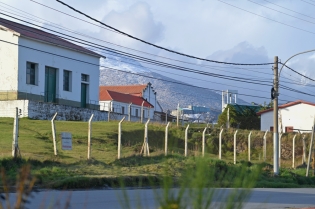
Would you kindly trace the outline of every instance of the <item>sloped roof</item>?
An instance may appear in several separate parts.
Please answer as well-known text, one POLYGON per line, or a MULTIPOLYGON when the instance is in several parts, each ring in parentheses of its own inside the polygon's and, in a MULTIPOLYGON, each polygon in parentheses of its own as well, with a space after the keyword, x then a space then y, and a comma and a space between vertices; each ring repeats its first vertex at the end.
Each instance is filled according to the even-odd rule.
POLYGON ((31 27, 18 23, 11 21, 6 19, 0 18, 0 25, 1 25, 10 30, 16 32, 20 34, 20 36, 40 41, 45 42, 49 44, 55 45, 66 48, 83 53, 98 57, 105 57, 92 51, 80 46, 63 39, 59 37, 58 36, 44 31, 31 27))
MULTIPOLYGON (((298 101, 291 102, 278 106, 279 109, 281 109, 285 108, 299 104, 307 104, 313 106, 315 106, 315 103, 313 103, 301 100, 296 100, 298 101)), ((262 115, 264 113, 268 112, 273 111, 273 108, 269 108, 271 109, 264 110, 257 113, 257 115, 262 115)))
POLYGON ((135 96, 130 94, 126 94, 118 92, 103 89, 99 91, 99 101, 115 101, 125 103, 131 103, 135 105, 141 106, 142 104, 142 102, 144 102, 143 105, 144 107, 148 107, 152 108, 155 107, 141 97, 135 96))
POLYGON ((104 90, 106 90, 118 92, 126 94, 130 94, 140 96, 142 96, 143 90, 148 87, 146 86, 149 84, 144 84, 140 85, 133 85, 115 86, 100 86, 100 92, 104 90))

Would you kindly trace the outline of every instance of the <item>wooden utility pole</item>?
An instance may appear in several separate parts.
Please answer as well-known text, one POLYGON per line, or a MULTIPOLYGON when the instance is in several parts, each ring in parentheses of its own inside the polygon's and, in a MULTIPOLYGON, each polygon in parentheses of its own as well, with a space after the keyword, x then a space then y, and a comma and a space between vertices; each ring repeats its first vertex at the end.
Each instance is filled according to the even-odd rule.
POLYGON ((18 141, 19 133, 19 120, 18 107, 16 107, 14 122, 13 133, 12 150, 12 156, 13 158, 17 158, 19 151, 18 141))
POLYGON ((122 133, 121 129, 121 125, 122 123, 125 119, 125 118, 124 116, 120 122, 119 121, 118 128, 118 157, 116 158, 120 159, 121 151, 121 131, 122 133))
POLYGON ((222 128, 219 135, 219 157, 220 161, 222 158, 222 154, 221 149, 222 151, 222 136, 223 128, 222 128))
POLYGON ((91 154, 91 139, 92 127, 91 125, 92 119, 94 115, 95 114, 92 114, 88 122, 88 150, 87 159, 90 160, 91 154))
POLYGON ((252 132, 250 132, 248 136, 248 160, 250 163, 251 159, 251 136, 252 132))
POLYGON ((273 131, 274 152, 273 154, 274 161, 273 165, 274 169, 274 174, 277 175, 279 174, 279 154, 278 152, 279 148, 278 121, 278 87, 279 83, 278 72, 278 58, 276 55, 274 58, 274 68, 273 66, 274 76, 273 89, 272 93, 274 110, 273 113, 273 118, 274 122, 273 131))
POLYGON ((167 156, 168 142, 168 130, 170 123, 169 121, 166 126, 165 133, 165 156, 167 156))
POLYGON ((189 124, 188 124, 185 130, 185 157, 187 157, 188 151, 188 134, 189 124))
POLYGON ((311 139, 309 147, 309 154, 307 166, 306 177, 308 177, 309 173, 309 169, 311 158, 313 147, 314 135, 315 121, 315 117, 314 115, 314 120, 313 124, 312 129, 311 139))
POLYGON ((51 121, 52 129, 53 140, 54 150, 54 155, 57 156, 57 152, 56 139, 56 132, 55 125, 54 121, 57 115, 57 112, 56 112, 51 121))

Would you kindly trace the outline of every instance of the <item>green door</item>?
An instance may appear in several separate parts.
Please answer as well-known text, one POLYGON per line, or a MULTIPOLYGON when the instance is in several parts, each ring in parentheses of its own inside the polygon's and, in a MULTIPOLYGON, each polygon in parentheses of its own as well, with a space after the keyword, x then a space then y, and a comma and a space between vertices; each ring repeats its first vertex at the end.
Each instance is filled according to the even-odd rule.
POLYGON ((86 108, 87 93, 87 84, 81 83, 81 107, 86 108))
POLYGON ((45 70, 45 88, 44 101, 46 102, 50 102, 55 103, 56 101, 56 69, 51 67, 46 67, 45 70))

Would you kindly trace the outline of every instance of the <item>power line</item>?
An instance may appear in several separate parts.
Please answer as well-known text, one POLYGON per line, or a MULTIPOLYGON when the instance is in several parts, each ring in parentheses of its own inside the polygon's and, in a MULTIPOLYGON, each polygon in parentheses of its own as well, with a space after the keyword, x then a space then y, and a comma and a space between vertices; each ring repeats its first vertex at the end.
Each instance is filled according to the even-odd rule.
POLYGON ((280 62, 279 63, 281 64, 285 66, 285 67, 299 75, 312 81, 315 81, 315 80, 304 75, 300 73, 286 65, 280 62))
POLYGON ((270 20, 275 22, 286 26, 289 27, 299 30, 312 34, 314 34, 315 36, 315 32, 310 31, 300 28, 284 23, 270 18, 257 14, 241 8, 234 5, 228 3, 221 0, 217 0, 223 3, 238 9, 249 13, 263 18, 270 20))
MULTIPOLYGON (((100 49, 112 52, 112 50, 117 54, 119 55, 131 57, 137 59, 139 59, 146 63, 153 64, 160 66, 188 72, 191 72, 204 75, 221 78, 221 79, 225 79, 237 81, 247 83, 251 83, 261 85, 265 85, 266 81, 265 81, 254 79, 239 77, 232 76, 228 76, 220 74, 206 72, 204 71, 196 70, 189 68, 161 62, 142 57, 119 51, 112 49, 90 42, 67 35, 47 28, 39 26, 39 27, 47 29, 47 30, 71 37, 71 38, 67 38, 59 35, 59 37, 61 37, 67 40, 73 41, 79 43, 91 46, 100 49), (85 42, 87 42, 90 44, 83 43, 81 40, 85 42), (79 41, 72 39, 73 38, 78 39, 79 41), (89 45, 91 44, 89 43, 93 44, 94 45, 89 45)), ((36 34, 34 31, 31 31, 25 28, 22 29, 36 34)), ((56 39, 58 38, 52 37, 49 38, 52 39, 56 39)), ((30 24, 35 25, 26 21, 23 21, 30 24)), ((21 27, 19 27, 15 25, 15 27, 21 28, 21 27)), ((11 25, 13 24, 7 23, 5 23, 11 25)), ((37 34, 43 36, 42 34, 37 34)), ((50 41, 46 40, 44 40, 48 42, 50 41)), ((19 18, 14 18, 17 19, 19 18)))
MULTIPOLYGON (((113 45, 119 47, 134 51, 141 53, 166 59, 170 60, 184 63, 188 64, 195 65, 203 67, 203 66, 208 67, 208 66, 213 67, 215 66, 207 65, 202 65, 194 63, 186 62, 187 61, 178 60, 170 58, 157 55, 149 53, 150 52, 145 52, 127 47, 116 44, 99 39, 79 33, 70 30, 66 30, 69 32, 84 36, 84 37, 88 37, 92 39, 96 40, 113 45)), ((98 25, 94 24, 90 22, 85 21, 79 18, 77 18, 61 11, 55 9, 47 6, 35 1, 31 0, 31 1, 45 7, 53 10, 60 13, 77 19, 88 23, 98 27, 105 28, 98 25)), ((266 74, 258 71, 253 71, 252 69, 264 69, 266 68, 251 68, 251 69, 250 71, 259 73, 266 74)), ((233 67, 234 68, 245 70, 249 70, 249 69, 237 67, 233 67)), ((217 66, 214 67, 223 68, 231 68, 231 67, 217 66)), ((46 20, 38 17, 38 18, 46 21, 52 23, 52 22, 46 20)), ((61 27, 57 27, 58 28, 63 27, 61 28, 68 29, 64 27, 59 25, 61 27)), ((8 5, 8 6, 16 9, 15 7, 8 5)), ((23 11, 25 13, 30 15, 32 15, 28 13, 23 11)), ((7 4, 0 2, 1 3, 7 5, 7 4)), ((53 24, 58 25, 58 24, 53 23, 53 24)), ((56 26, 51 25, 54 27, 56 27, 56 26)))
POLYGON ((311 5, 315 6, 315 4, 308 2, 304 0, 300 0, 311 5))
POLYGON ((284 9, 295 13, 300 15, 314 19, 315 19, 315 17, 314 17, 307 15, 306 15, 302 13, 297 12, 293 10, 287 8, 279 5, 267 0, 262 0, 276 6, 284 9))
MULTIPOLYGON (((63 2, 59 0, 55 0, 58 2, 66 6, 76 12, 82 15, 109 28, 124 35, 128 36, 128 37, 146 44, 163 50, 176 54, 187 57, 204 61, 206 61, 220 64, 237 65, 271 65, 274 63, 258 63, 254 64, 238 63, 224 62, 220 61, 212 60, 207 59, 198 57, 195 56, 182 53, 172 50, 168 49, 152 43, 146 41, 142 39, 136 37, 117 29, 102 22, 82 12, 63 2)), ((30 0, 32 1, 34 0, 30 0)))
MULTIPOLYGON (((207 74, 205 74, 206 72, 201 71, 202 73, 200 73, 200 71, 199 71, 199 74, 205 74, 206 76, 207 74)), ((236 80, 236 81, 244 82, 240 80, 236 80)), ((235 80, 235 79, 228 79, 228 80, 235 80)), ((249 83, 253 83, 253 82, 249 82, 249 83)), ((238 77, 235 77, 235 78, 238 78, 238 77)), ((257 84, 257 83, 254 83, 254 84, 257 84)), ((288 95, 285 95, 285 96, 288 96, 288 95)), ((227 78, 224 78, 227 79, 227 78)), ((262 82, 262 81, 259 81, 262 82)), ((263 84, 260 84, 263 85, 263 84)), ((256 80, 256 81, 258 81, 256 80)), ((115 54, 115 53, 114 53, 115 54)), ((195 72, 196 73, 196 72, 195 72)), ((211 76, 211 75, 210 75, 211 76)), ((248 83, 248 82, 247 83, 248 83)), ((290 96, 289 96, 290 97, 290 96)), ((293 98, 293 97, 292 98, 293 98)))
POLYGON ((272 8, 265 6, 259 3, 255 2, 251 0, 248 0, 248 1, 261 6, 269 9, 280 13, 294 18, 307 22, 313 24, 315 24, 315 22, 309 21, 295 16, 288 14, 272 8))
MULTIPOLYGON (((144 75, 125 71, 113 68, 111 68, 97 64, 92 63, 85 61, 73 58, 58 54, 45 51, 37 49, 27 46, 15 43, 14 43, 0 39, 0 42, 2 42, 18 46, 28 49, 36 51, 42 53, 50 54, 51 55, 56 56, 67 59, 83 63, 95 66, 102 67, 106 69, 109 69, 126 73, 135 75, 149 78, 153 79, 160 80, 168 82, 197 88, 202 89, 210 90, 216 92, 222 92, 222 90, 214 89, 207 88, 203 87, 196 86, 189 84, 177 81, 171 81, 163 79, 155 78, 151 76, 148 76, 144 75)), ((241 93, 237 94, 240 95, 250 97, 266 99, 270 99, 270 98, 259 96, 247 94, 239 94, 241 93)), ((285 101, 287 100, 282 100, 285 101)))

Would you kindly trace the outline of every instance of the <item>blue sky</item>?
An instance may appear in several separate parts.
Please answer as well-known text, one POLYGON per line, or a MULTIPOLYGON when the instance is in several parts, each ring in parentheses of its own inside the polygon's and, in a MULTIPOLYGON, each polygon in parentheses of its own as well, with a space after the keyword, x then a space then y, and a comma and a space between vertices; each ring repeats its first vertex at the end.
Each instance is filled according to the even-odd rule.
MULTIPOLYGON (((195 56, 222 61, 251 63, 272 62, 274 56, 278 56, 283 62, 294 54, 315 48, 315 0, 221 0, 186 0, 158 1, 149 0, 145 1, 127 0, 120 1, 116 0, 95 0, 91 1, 75 0, 63 0, 67 3, 105 23, 142 39, 167 48, 195 56)), ((209 72, 246 78, 254 78, 272 82, 272 73, 271 66, 261 67, 254 67, 243 69, 225 66, 213 69, 213 64, 175 55, 139 42, 118 34, 53 11, 28 0, 0 0, 1 2, 78 32, 112 43, 117 44, 137 50, 153 54, 150 58, 179 65, 209 72), (178 60, 186 63, 171 61, 162 57, 178 60)), ((162 74, 200 86, 216 89, 236 89, 240 93, 270 97, 270 86, 261 86, 248 83, 242 83, 177 71, 169 69, 146 66, 162 74)), ((315 83, 295 74, 291 71, 284 69, 280 77, 280 83, 294 89, 315 95, 315 89, 311 85, 315 83)), ((315 79, 315 52, 293 58, 289 65, 297 71, 315 79)), ((290 91, 280 90, 280 98, 283 102, 300 99, 315 102, 314 96, 309 96, 290 91)), ((36 0, 36 1, 82 19, 90 21, 53 0, 36 0)), ((269 99, 259 99, 251 97, 239 97, 249 102, 269 102, 269 99)), ((6 6, 1 4, 1 9, 8 11, 6 6)), ((43 21, 42 25, 48 25, 48 21, 43 21)), ((137 54, 144 56, 149 56, 142 53, 137 54)), ((135 51, 127 50, 129 52, 136 53, 135 51)))

